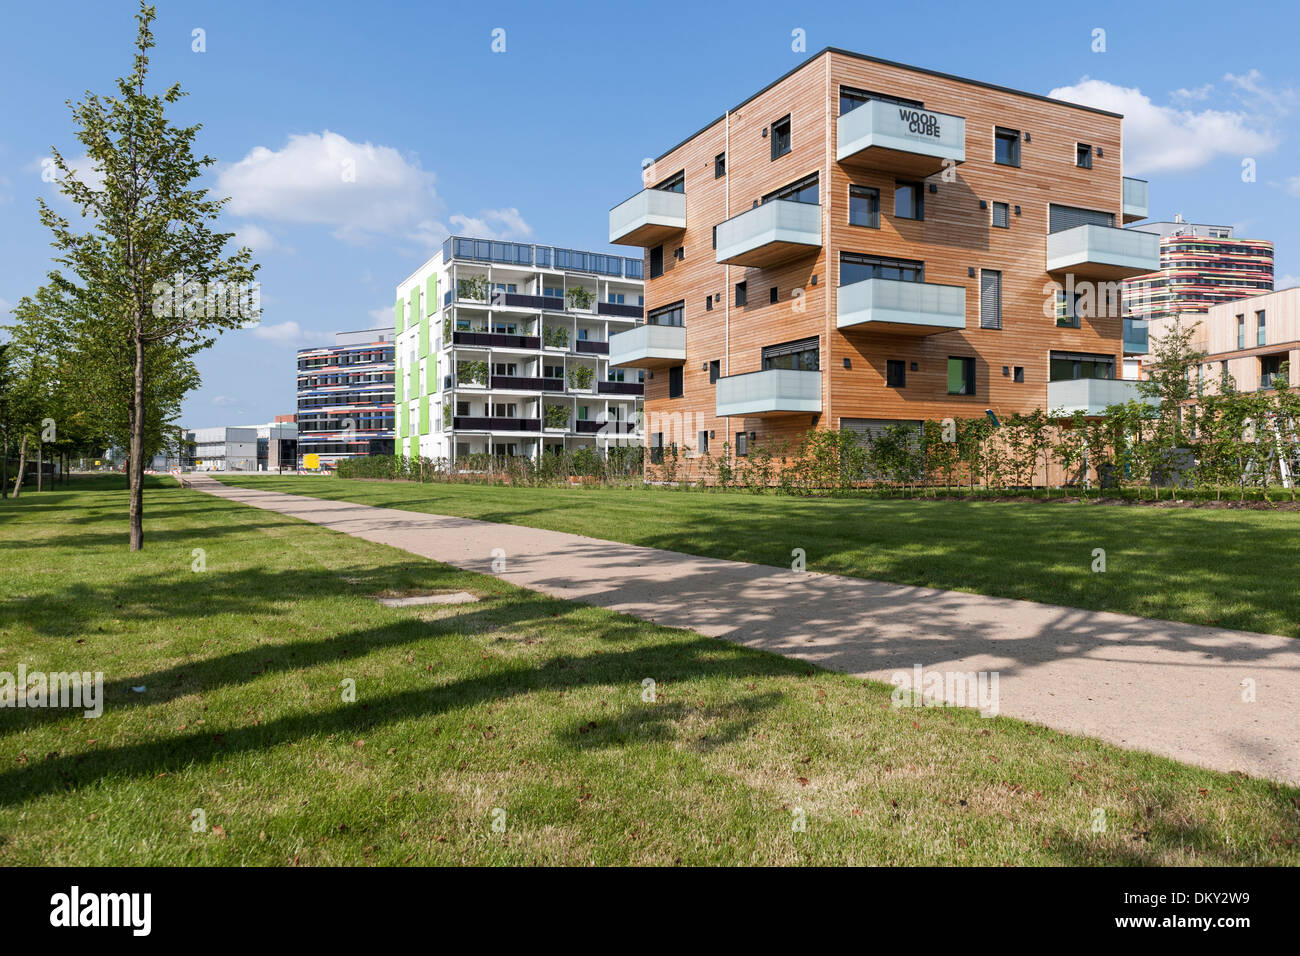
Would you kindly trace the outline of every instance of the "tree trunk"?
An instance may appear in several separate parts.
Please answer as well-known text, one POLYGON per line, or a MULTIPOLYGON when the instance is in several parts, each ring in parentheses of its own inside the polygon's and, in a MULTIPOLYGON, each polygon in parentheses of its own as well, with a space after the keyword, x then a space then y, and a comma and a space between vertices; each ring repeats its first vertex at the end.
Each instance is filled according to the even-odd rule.
POLYGON ((143 548, 144 413, 144 343, 139 332, 139 319, 137 319, 137 331, 135 339, 134 392, 131 443, 129 453, 129 498, 130 550, 134 552, 143 548))
POLYGON ((7 430, 0 441, 0 498, 8 498, 8 453, 9 447, 7 430))
POLYGON ((14 484, 13 497, 16 498, 20 497, 21 488, 25 466, 25 457, 28 438, 25 433, 21 439, 19 451, 17 476, 14 484))
POLYGON ((38 443, 36 463, 37 465, 37 493, 41 493, 44 489, 43 475, 44 455, 44 442, 38 443))

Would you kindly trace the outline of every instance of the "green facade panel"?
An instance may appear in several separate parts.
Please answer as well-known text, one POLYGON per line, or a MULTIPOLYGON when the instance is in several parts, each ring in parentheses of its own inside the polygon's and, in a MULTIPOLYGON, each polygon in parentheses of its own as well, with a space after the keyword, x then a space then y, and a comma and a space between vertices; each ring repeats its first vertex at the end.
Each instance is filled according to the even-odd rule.
POLYGON ((426 367, 426 376, 427 394, 435 394, 438 390, 437 357, 436 351, 428 357, 426 367))
POLYGON ((430 433, 430 415, 429 396, 425 395, 420 397, 419 412, 419 435, 426 435, 430 433))
POLYGON ((409 457, 414 459, 419 457, 419 438, 416 436, 411 436, 409 444, 409 457))
POLYGON ((406 403, 402 403, 399 408, 398 425, 398 436, 399 440, 409 435, 409 408, 406 403))
POLYGON ((430 348, 429 333, 430 318, 426 316, 420 319, 419 334, 419 357, 428 357, 430 348))
POLYGON ((404 309, 405 303, 399 297, 395 303, 395 310, 394 314, 395 330, 396 334, 400 334, 403 330, 404 326, 404 309))
POLYGON ((395 404, 400 405, 404 400, 404 377, 399 373, 395 375, 395 404))
POLYGON ((429 276, 426 282, 426 311, 431 315, 437 312, 439 307, 437 285, 437 275, 435 274, 429 276))

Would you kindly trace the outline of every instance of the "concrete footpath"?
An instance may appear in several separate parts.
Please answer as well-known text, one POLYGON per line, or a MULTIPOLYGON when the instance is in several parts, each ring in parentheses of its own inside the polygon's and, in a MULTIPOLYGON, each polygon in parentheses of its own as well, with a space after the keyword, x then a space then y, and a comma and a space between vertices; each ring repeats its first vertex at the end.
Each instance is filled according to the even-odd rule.
POLYGON ((491 574, 494 548, 505 552, 506 568, 499 576, 523 587, 811 662, 831 669, 888 682, 897 672, 997 672, 998 713, 1225 771, 1238 770, 1300 785, 1300 640, 832 575, 809 573, 682 554, 565 533, 226 486, 209 477, 193 475, 194 489, 296 518, 468 570, 491 574))

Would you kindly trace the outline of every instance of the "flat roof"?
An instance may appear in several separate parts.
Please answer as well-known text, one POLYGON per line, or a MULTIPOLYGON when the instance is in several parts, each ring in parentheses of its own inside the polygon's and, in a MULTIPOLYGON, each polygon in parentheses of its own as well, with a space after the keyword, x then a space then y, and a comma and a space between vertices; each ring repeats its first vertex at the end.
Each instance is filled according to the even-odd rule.
POLYGON ((1123 119, 1122 114, 974 79, 927 68, 890 60, 832 46, 827 46, 782 75, 658 156, 656 162, 724 119, 731 112, 738 110, 773 87, 825 55, 833 53, 856 59, 1007 93, 1084 110, 1090 112, 1123 119))

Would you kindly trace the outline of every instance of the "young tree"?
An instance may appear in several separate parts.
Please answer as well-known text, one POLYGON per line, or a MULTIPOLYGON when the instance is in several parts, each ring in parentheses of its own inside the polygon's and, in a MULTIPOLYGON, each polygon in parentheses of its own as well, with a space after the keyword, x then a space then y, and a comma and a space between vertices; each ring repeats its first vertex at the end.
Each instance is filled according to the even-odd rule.
POLYGON ((146 92, 154 8, 142 2, 137 19, 136 51, 132 72, 118 80, 116 96, 89 94, 72 108, 75 130, 93 169, 75 172, 56 149, 52 153, 61 189, 90 223, 89 232, 75 232, 70 222, 41 200, 41 219, 52 232, 59 262, 101 311, 93 327, 109 340, 129 342, 132 367, 132 391, 129 412, 130 549, 135 552, 143 546, 143 474, 146 463, 149 373, 159 354, 208 347, 221 332, 255 321, 261 312, 252 283, 257 269, 246 247, 225 258, 222 250, 233 234, 212 231, 226 199, 211 199, 195 182, 216 159, 194 154, 193 146, 200 126, 173 126, 165 112, 185 95, 176 83, 160 94, 146 92))
POLYGON ((1139 395, 1159 401, 1159 417, 1157 427, 1168 447, 1183 447, 1186 440, 1185 430, 1186 404, 1194 395, 1194 371, 1207 354, 1193 347, 1192 343, 1199 321, 1185 327, 1179 318, 1162 335, 1153 336, 1150 342, 1150 361, 1143 363, 1143 369, 1148 375, 1137 383, 1139 395))

